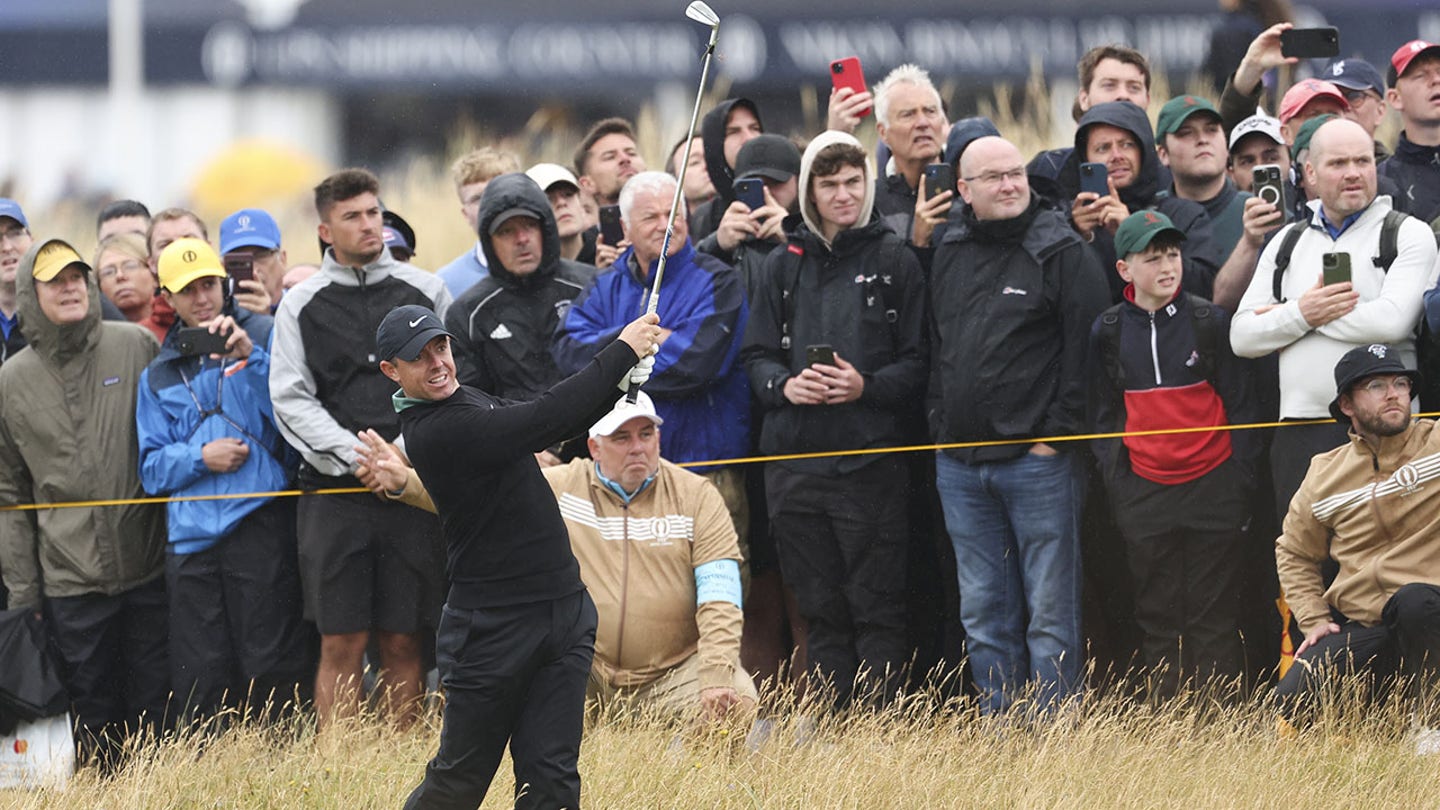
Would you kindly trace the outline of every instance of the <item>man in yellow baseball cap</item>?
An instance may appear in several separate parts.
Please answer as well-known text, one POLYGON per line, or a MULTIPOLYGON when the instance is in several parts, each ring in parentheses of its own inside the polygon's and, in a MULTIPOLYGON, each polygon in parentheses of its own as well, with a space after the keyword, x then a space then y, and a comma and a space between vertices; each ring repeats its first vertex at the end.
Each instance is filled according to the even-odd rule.
MULTIPOLYGON (((129 502, 117 505, 56 509, 37 522, 28 512, 0 512, 0 572, 9 591, 9 608, 43 613, 47 642, 60 658, 82 755, 112 766, 123 752, 121 732, 164 717, 170 688, 167 658, 164 559, 165 520, 163 506, 129 502), (125 644, 101 643, 124 635, 125 644)), ((101 320, 101 297, 91 269, 71 244, 54 239, 36 242, 24 255, 15 274, 17 313, 29 345, 0 365, 0 412, 6 413, 6 430, 0 441, 0 506, 141 497, 135 418, 137 380, 158 349, 154 336, 140 326, 101 320)))
MULTIPOLYGON (((179 238, 165 247, 157 259, 157 272, 164 297, 179 319, 166 336, 160 353, 141 375, 135 417, 139 434, 141 483, 151 495, 210 496, 286 490, 294 473, 294 460, 273 421, 268 388, 271 317, 238 306, 227 294, 228 275, 219 254, 203 239, 179 238), (223 337, 223 348, 203 346, 197 328, 223 337)), ((256 709, 273 696, 272 710, 299 686, 305 668, 294 500, 249 497, 236 499, 171 501, 167 506, 169 552, 165 559, 170 615, 170 675, 181 716, 209 716, 248 699, 256 709)))

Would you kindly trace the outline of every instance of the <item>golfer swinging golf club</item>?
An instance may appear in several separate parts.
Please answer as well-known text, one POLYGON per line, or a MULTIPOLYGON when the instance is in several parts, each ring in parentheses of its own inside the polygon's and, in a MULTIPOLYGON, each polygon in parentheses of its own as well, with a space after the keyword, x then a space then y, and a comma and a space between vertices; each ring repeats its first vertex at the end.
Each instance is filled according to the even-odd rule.
POLYGON ((439 751, 427 766, 425 777, 406 802, 405 808, 476 808, 484 798, 508 741, 514 764, 517 808, 579 808, 580 794, 578 766, 586 683, 592 660, 597 611, 585 588, 555 499, 534 458, 534 452, 581 432, 610 410, 622 392, 649 379, 660 332, 658 315, 646 314, 632 322, 588 366, 530 402, 508 402, 457 382, 449 334, 432 310, 412 304, 392 310, 377 329, 376 340, 381 371, 402 387, 393 395, 409 457, 439 511, 447 549, 447 575, 451 584, 437 633, 437 658, 446 695, 439 751))

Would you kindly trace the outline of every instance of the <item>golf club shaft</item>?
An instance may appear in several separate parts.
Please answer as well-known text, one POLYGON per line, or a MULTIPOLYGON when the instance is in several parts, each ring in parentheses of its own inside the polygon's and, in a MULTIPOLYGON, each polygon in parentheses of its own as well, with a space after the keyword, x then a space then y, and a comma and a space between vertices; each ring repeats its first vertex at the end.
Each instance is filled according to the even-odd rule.
MULTIPOLYGON (((719 23, 712 27, 703 61, 701 78, 694 102, 685 149, 667 222, 661 253, 648 297, 646 314, 657 314, 660 289, 662 283, 675 223, 683 193, 685 177, 687 171, 704 91, 713 54, 718 39, 719 23)), ((627 393, 627 400, 633 404, 637 399, 639 388, 632 386, 627 393)))

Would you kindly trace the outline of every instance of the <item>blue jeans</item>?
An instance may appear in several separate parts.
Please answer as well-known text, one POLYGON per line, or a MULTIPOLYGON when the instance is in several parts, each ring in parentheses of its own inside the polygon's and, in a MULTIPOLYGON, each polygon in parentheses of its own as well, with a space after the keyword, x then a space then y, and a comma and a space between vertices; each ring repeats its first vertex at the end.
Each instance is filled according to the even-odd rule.
POLYGON ((1083 493, 1078 461, 1063 451, 1051 457, 1029 454, 1013 460, 968 465, 941 453, 937 456, 937 484, 957 563, 961 615, 973 678, 980 692, 984 713, 1004 711, 1030 680, 1034 682, 1034 697, 1042 708, 1051 706, 1081 688, 1081 647, 1079 521, 1083 493))

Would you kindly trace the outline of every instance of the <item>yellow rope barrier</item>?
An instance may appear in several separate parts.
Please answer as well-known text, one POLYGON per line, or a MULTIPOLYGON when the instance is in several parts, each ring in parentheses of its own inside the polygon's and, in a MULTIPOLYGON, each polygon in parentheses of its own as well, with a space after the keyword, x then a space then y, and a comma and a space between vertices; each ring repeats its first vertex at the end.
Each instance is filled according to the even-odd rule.
MULTIPOLYGON (((936 451, 940 450, 1071 442, 1159 435, 1173 435, 1202 432, 1249 430, 1332 423, 1331 418, 1203 427, 1157 429, 1142 431, 1098 433, 1032 438, 946 443, 748 457, 678 463, 679 467, 708 467, 849 456, 936 451)), ((313 489, 186 496, 162 496, 139 498, 77 501, 42 504, 20 504, 0 507, 0 511, 33 511, 70 508, 87 508, 181 502, 365 493, 370 491, 363 487, 313 489)), ((1417 413, 1415 417, 1438 417, 1440 412, 1417 413)))

